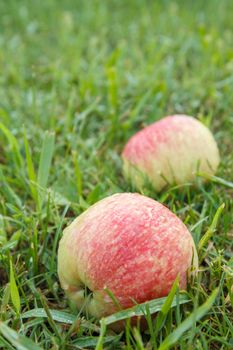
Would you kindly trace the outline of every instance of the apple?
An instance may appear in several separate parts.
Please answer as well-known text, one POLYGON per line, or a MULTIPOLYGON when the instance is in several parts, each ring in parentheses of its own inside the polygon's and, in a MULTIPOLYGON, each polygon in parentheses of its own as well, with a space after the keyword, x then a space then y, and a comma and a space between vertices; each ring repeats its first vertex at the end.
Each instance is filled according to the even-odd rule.
POLYGON ((214 138, 209 129, 196 119, 192 117, 183 115, 172 115, 164 118, 146 127, 134 135, 125 146, 122 153, 123 163, 123 172, 126 178, 130 180, 135 187, 140 189, 144 188, 146 184, 150 183, 156 191, 160 191, 168 184, 183 184, 194 180, 198 171, 208 175, 212 175, 216 172, 220 159, 218 148, 214 138))
POLYGON ((197 255, 192 236, 179 218, 163 205, 152 199, 136 193, 119 193, 106 198, 96 203, 75 219, 65 230, 59 244, 58 255, 58 273, 61 285, 69 299, 80 309, 86 310, 90 315, 99 318, 119 311, 109 294, 109 290, 118 301, 122 309, 156 298, 167 296, 178 273, 180 277, 180 288, 186 289, 187 277, 192 265, 197 268, 197 255))

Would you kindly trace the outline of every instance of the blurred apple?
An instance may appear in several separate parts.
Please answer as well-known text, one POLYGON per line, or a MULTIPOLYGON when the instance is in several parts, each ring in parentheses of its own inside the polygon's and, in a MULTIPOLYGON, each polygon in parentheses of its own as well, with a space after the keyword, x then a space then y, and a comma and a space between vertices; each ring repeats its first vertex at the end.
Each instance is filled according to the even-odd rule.
POLYGON ((152 124, 138 132, 129 140, 124 149, 122 154, 123 162, 123 171, 126 178, 130 180, 136 188, 142 189, 148 182, 153 186, 155 190, 159 191, 168 184, 182 184, 194 181, 197 171, 211 175, 215 173, 220 160, 218 148, 213 136, 209 129, 200 122, 192 117, 181 115, 175 115, 166 117, 152 124))

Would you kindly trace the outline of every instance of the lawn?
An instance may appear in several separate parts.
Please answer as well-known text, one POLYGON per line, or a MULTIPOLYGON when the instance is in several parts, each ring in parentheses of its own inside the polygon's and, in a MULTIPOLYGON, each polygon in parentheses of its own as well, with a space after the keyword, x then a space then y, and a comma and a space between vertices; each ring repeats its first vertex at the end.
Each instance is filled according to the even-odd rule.
POLYGON ((205 1, 95 0, 34 0, 1 0, 0 5, 0 265, 0 349, 7 349, 145 349, 181 349, 186 350, 233 349, 233 102, 233 1, 205 1), (194 186, 170 187, 158 194, 149 188, 143 193, 166 205, 182 219, 194 237, 201 263, 196 281, 188 286, 188 303, 179 305, 180 294, 176 292, 174 308, 168 307, 160 316, 160 327, 149 320, 150 329, 144 332, 127 325, 125 332, 117 334, 85 313, 77 313, 69 304, 58 282, 57 269, 57 249, 63 228, 93 203, 113 193, 135 191, 122 177, 121 151, 130 136, 143 127, 168 114, 183 113, 196 117, 211 129, 220 148, 221 162, 217 174, 205 184, 200 174, 194 186))

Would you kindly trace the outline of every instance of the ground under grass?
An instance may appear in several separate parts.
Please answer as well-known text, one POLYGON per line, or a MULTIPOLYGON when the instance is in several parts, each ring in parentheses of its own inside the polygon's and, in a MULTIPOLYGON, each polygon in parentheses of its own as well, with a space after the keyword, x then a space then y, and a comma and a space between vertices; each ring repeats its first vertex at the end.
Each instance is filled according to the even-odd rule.
POLYGON ((0 243, 0 349, 103 349, 169 349, 233 349, 233 344, 233 253, 233 53, 233 1, 140 1, 54 0, 42 1, 0 1, 0 243), (199 249, 201 264, 197 280, 188 290, 189 303, 167 309, 160 325, 150 327, 150 331, 142 332, 129 327, 119 335, 100 327, 99 322, 84 314, 77 314, 70 308, 58 282, 56 267, 56 252, 63 228, 74 218, 96 201, 112 193, 135 190, 122 178, 120 152, 127 139, 140 128, 166 115, 176 113, 183 113, 195 116, 212 130, 220 148, 221 162, 216 178, 204 185, 199 177, 195 186, 174 187, 157 194, 148 188, 145 194, 164 203, 182 219, 189 228, 199 249), (207 305, 202 311, 203 317, 195 324, 195 312, 201 315, 199 308, 207 299, 207 305), (219 292, 211 308, 209 296, 217 287, 219 292), (192 315, 186 331, 182 322, 192 315), (204 244, 198 244, 210 226, 204 244))

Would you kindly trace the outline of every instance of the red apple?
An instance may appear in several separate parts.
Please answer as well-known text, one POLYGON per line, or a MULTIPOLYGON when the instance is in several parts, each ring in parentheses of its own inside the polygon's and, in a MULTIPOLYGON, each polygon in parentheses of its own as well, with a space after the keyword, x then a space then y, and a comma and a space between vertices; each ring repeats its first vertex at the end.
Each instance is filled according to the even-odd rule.
POLYGON ((135 134, 128 142, 125 147, 122 154, 123 162, 123 171, 126 177, 132 181, 133 185, 140 189, 144 187, 147 182, 151 183, 155 190, 159 191, 168 184, 183 184, 194 180, 198 171, 211 175, 215 173, 220 160, 218 148, 213 136, 208 128, 200 122, 192 117, 181 115, 175 115, 166 117, 154 123, 135 134))
POLYGON ((98 318, 108 315, 117 310, 112 300, 106 292, 106 288, 111 291, 119 302, 122 308, 127 308, 134 305, 134 301, 140 303, 167 295, 176 277, 180 274, 180 288, 186 288, 187 274, 192 264, 197 267, 197 254, 191 234, 179 218, 163 205, 150 198, 134 193, 122 193, 110 196, 98 202, 83 213, 69 226, 65 230, 59 245, 58 256, 58 273, 61 284, 69 299, 75 303, 79 309, 86 303, 85 309, 92 315, 98 318), (91 298, 85 300, 85 286, 93 293, 91 298))

